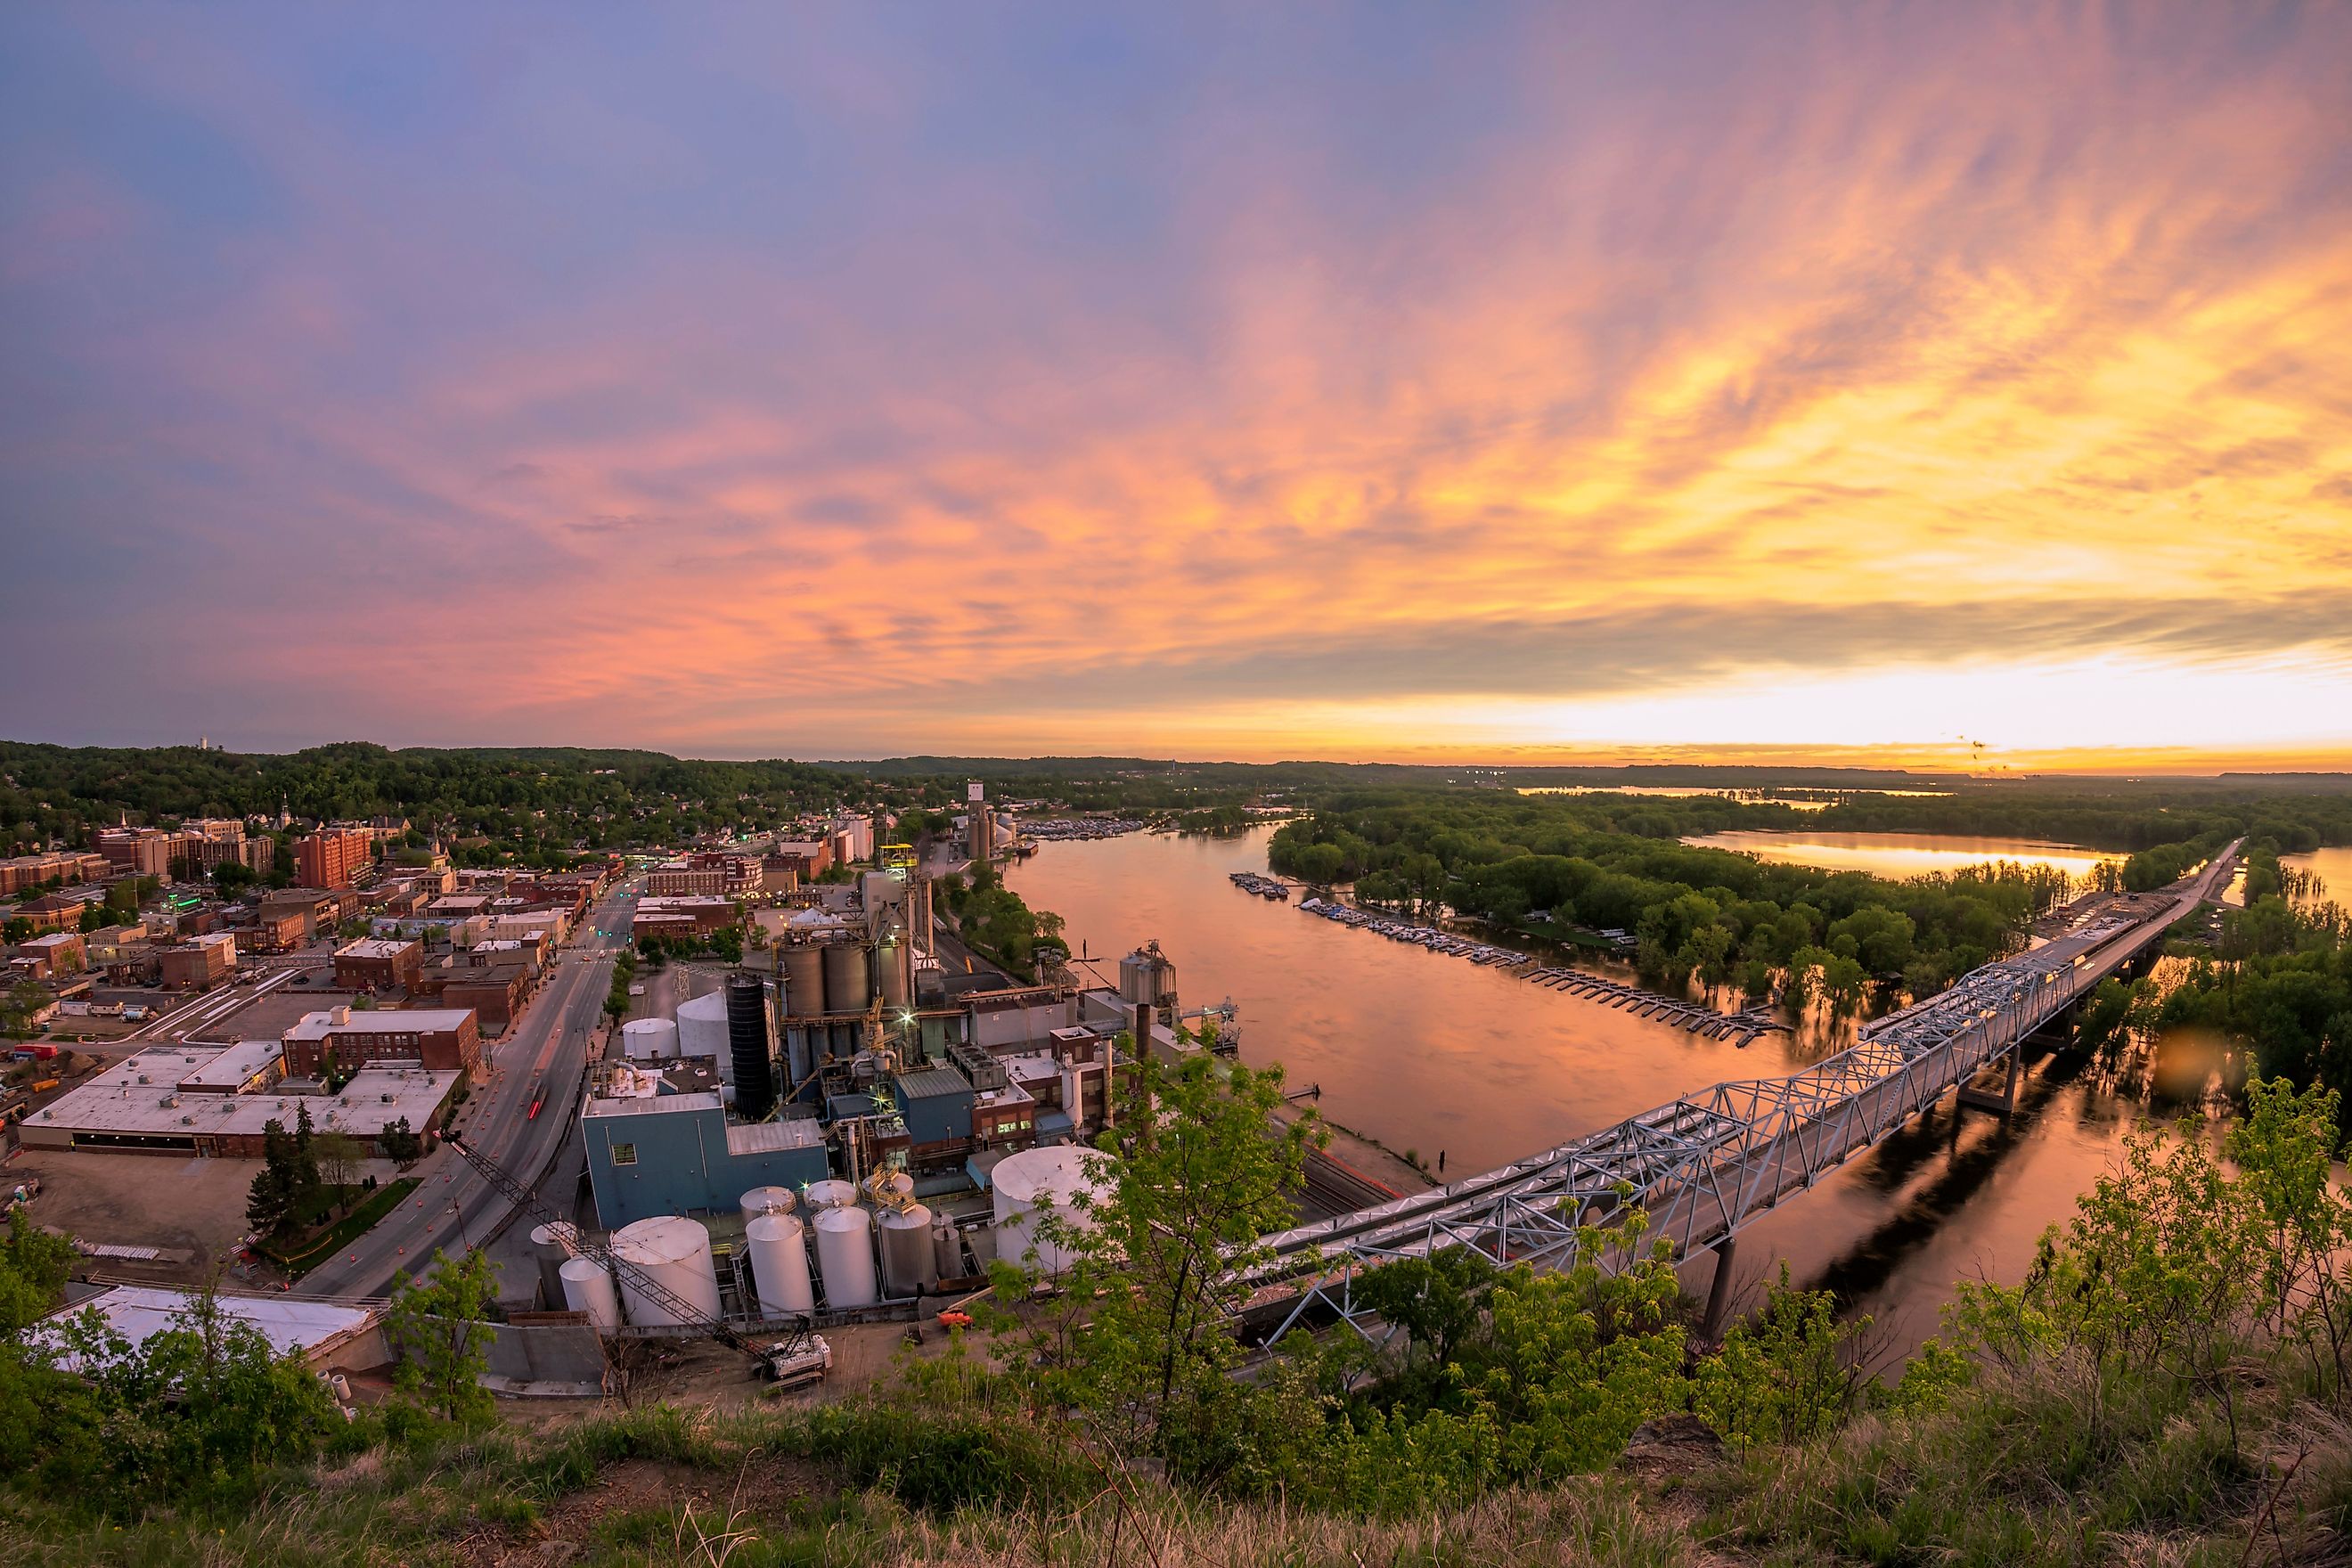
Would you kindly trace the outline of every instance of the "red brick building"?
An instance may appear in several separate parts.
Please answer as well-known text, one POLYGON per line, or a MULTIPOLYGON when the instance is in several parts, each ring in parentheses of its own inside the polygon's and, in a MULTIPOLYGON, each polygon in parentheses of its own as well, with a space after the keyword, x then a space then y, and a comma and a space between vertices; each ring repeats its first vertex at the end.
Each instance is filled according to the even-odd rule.
POLYGON ((309 938, 310 916, 302 910, 272 910, 266 907, 259 911, 253 930, 252 943, 256 952, 279 953, 299 949, 309 938))
POLYGON ((371 938, 353 942, 334 952, 333 973, 337 985, 355 989, 415 989, 423 967, 423 949, 418 942, 371 938))
POLYGON ((523 1009, 530 990, 531 972, 523 964, 505 964, 452 971, 442 989, 441 1001, 446 1008, 470 1008, 478 1016, 480 1026, 495 1035, 503 1034, 523 1009))
POLYGON ((301 886, 335 889, 349 887, 359 871, 371 862, 373 838, 368 831, 358 829, 325 829, 300 837, 295 844, 296 879, 301 886))
POLYGON ((346 1072, 372 1061, 415 1063, 431 1070, 477 1070, 481 1060, 478 1020, 473 1009, 398 1010, 360 1010, 340 1006, 309 1015, 280 1037, 289 1075, 313 1078, 330 1056, 346 1072))
POLYGON ((161 954, 162 983, 168 988, 200 990, 228 977, 235 971, 236 956, 236 940, 233 934, 225 932, 199 937, 187 944, 164 949, 161 954))

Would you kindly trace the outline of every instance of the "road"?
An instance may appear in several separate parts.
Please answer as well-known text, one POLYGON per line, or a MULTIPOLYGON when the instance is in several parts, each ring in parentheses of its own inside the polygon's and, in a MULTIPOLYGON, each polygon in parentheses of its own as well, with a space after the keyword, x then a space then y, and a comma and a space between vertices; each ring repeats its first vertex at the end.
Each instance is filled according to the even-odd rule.
MULTIPOLYGON (((457 1130, 478 1149, 528 1182, 535 1183, 563 1141, 577 1113, 587 1062, 587 1046, 611 986, 612 957, 627 945, 628 909, 624 893, 616 891, 585 922, 507 1041, 487 1049, 488 1082, 477 1085, 457 1119, 457 1130), (543 1088, 544 1102, 537 1118, 528 1116, 531 1101, 543 1088)), ((436 1249, 481 1246, 511 1207, 453 1152, 438 1147, 409 1173, 423 1182, 412 1198, 333 1259, 312 1271, 295 1286, 296 1294, 359 1298, 388 1295, 402 1277, 429 1261, 436 1249)))

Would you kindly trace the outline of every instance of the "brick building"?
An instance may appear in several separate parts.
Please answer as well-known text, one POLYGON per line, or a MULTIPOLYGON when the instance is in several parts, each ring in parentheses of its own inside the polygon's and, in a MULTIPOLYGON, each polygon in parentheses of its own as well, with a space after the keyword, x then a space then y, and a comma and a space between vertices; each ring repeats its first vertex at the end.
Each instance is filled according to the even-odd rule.
POLYGON ((303 910, 264 907, 257 914, 252 931, 252 950, 260 952, 281 953, 298 950, 309 940, 310 916, 303 910))
POLYGON ((367 1062, 411 1063, 434 1070, 477 1070, 480 1058, 478 1021, 473 1009, 400 1010, 362 1010, 339 1006, 310 1014, 281 1037, 286 1069, 290 1076, 315 1077, 322 1062, 331 1057, 342 1070, 354 1070, 367 1062))
POLYGON ((353 942, 337 950, 332 962, 336 985, 354 989, 415 989, 423 966, 422 944, 415 941, 371 938, 353 942))
POLYGON ((112 870, 143 876, 167 876, 171 860, 180 852, 180 836, 157 829, 121 827, 100 831, 95 845, 112 870))
POLYGON ((495 1035, 503 1034, 522 1012, 531 987, 531 970, 519 963, 450 970, 442 984, 440 999, 446 1008, 469 1008, 478 1015, 480 1027, 495 1035))
POLYGON ((34 937, 20 944, 20 952, 47 960, 48 973, 54 977, 80 973, 87 966, 87 950, 82 935, 72 931, 58 931, 34 937))
POLYGON ((652 934, 665 936, 706 934, 732 928, 739 922, 739 912, 734 903, 722 898, 688 897, 680 898, 647 898, 638 901, 632 918, 632 937, 652 934))
POLYGON ((329 828, 308 834, 295 841, 296 879, 300 886, 332 889, 349 887, 358 873, 371 863, 373 837, 364 829, 329 828))
POLYGON ((199 936, 190 942, 164 949, 160 954, 163 984, 168 988, 200 990, 224 980, 234 972, 236 963, 236 937, 229 932, 199 936))
POLYGON ((62 886, 97 879, 106 875, 110 867, 106 858, 94 852, 63 851, 0 858, 0 896, 8 896, 54 881, 62 886))

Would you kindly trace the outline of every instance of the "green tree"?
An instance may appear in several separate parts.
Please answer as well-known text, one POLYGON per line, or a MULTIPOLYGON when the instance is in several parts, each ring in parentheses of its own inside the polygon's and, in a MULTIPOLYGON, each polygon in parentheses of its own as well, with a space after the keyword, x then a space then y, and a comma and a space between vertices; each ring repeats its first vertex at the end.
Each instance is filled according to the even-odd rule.
POLYGON ((445 1420, 467 1426, 487 1423, 496 1412, 493 1397, 478 1381, 486 1364, 493 1333, 487 1321, 496 1303, 493 1265, 482 1250, 470 1250, 456 1261, 437 1248, 423 1275, 410 1277, 394 1294, 386 1317, 386 1332, 400 1360, 394 1381, 403 1392, 445 1420))
POLYGON ((1702 1361, 1695 1373, 1692 1406, 1721 1436, 1741 1449, 1766 1444, 1793 1445, 1806 1442, 1843 1424, 1864 1394, 1870 1381, 1854 1347, 1869 1327, 1868 1318, 1840 1323, 1831 1292, 1793 1289, 1785 1259, 1763 1310, 1753 1321, 1734 1325, 1718 1352, 1702 1361))
POLYGON ((347 1212, 352 1193, 358 1184, 367 1154, 366 1147, 357 1139, 339 1131, 331 1131, 317 1137, 313 1146, 317 1165, 323 1182, 335 1189, 339 1208, 347 1212))
POLYGON ((1066 1308, 1032 1347, 1051 1359, 1039 1372, 1039 1394, 1047 1404, 1076 1403, 1118 1452, 1159 1455, 1184 1474, 1213 1479, 1234 1464, 1244 1427, 1238 1412, 1248 1393, 1230 1375, 1242 1352, 1227 1324, 1248 1293, 1238 1275, 1260 1256, 1259 1238, 1288 1222, 1290 1195, 1302 1186, 1307 1152, 1318 1131, 1310 1114, 1271 1131, 1270 1117, 1283 1102, 1281 1071, 1234 1067, 1227 1077, 1200 1055, 1170 1068, 1142 1052, 1114 1131, 1103 1136, 1109 1160, 1097 1172, 1108 1193, 1072 1213, 1041 1215, 1037 1234, 1075 1252, 1076 1262, 1062 1280, 1066 1308))
POLYGON ((34 933, 34 924, 28 916, 11 916, 0 924, 0 941, 9 945, 19 944, 28 940, 34 933))

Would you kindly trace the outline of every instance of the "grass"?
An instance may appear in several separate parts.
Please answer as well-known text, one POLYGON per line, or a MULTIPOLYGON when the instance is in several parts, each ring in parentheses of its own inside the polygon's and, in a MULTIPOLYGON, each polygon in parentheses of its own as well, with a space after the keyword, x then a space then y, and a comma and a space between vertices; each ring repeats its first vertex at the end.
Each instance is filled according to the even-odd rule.
POLYGON ((351 1213, 297 1252, 270 1251, 269 1255, 293 1278, 297 1279, 328 1260, 336 1251, 365 1233, 394 1209, 420 1184, 418 1177, 402 1177, 380 1187, 351 1213))
POLYGON ((2158 1375, 2120 1379, 2063 1364, 2028 1382, 1991 1372, 1938 1410, 1865 1415, 1829 1439, 1658 1477, 1614 1473, 1497 1492, 1469 1505, 1385 1520, 1201 1494, 1089 1458, 1057 1423, 944 1397, 722 1413, 663 1406, 607 1413, 535 1433, 499 1429, 274 1475, 259 1505, 220 1517, 166 1510, 95 1524, 76 1511, 78 1501, 0 1491, 0 1563, 126 1568, 328 1568, 530 1560, 597 1568, 665 1564, 848 1568, 909 1563, 1000 1568, 1217 1564, 1223 1568, 1514 1568, 1575 1563, 1608 1568, 1700 1568, 1701 1564, 2238 1564, 2344 1562, 2341 1531, 2352 1511, 2352 1430, 2278 1364, 2244 1370, 2236 1442, 2210 1391, 2158 1375))

